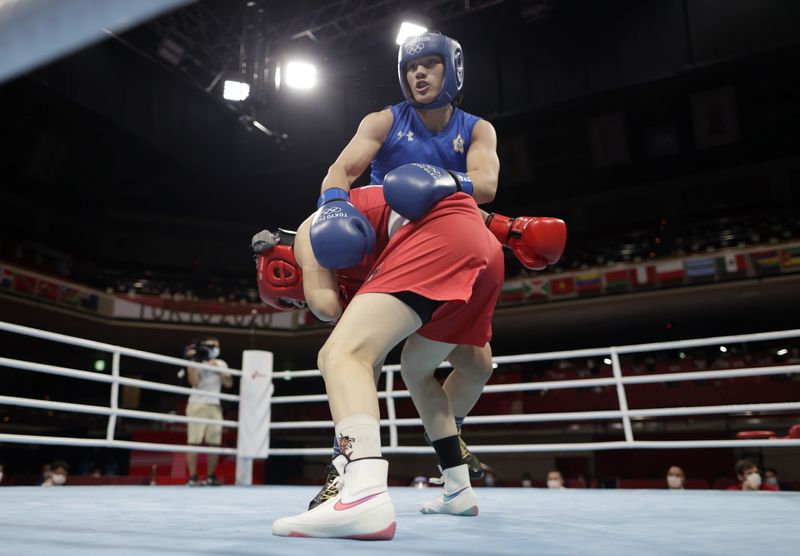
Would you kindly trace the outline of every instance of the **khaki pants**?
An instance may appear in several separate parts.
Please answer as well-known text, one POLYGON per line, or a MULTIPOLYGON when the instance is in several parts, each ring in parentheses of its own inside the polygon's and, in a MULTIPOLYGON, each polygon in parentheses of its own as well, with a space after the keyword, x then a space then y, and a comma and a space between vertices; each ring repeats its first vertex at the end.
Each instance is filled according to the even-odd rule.
MULTIPOLYGON (((222 426, 202 423, 188 423, 187 429, 188 433, 188 444, 195 445, 202 444, 204 440, 206 444, 217 446, 221 445, 222 431, 222 426)), ((216 404, 194 403, 188 403, 186 410, 186 416, 193 417, 222 420, 222 415, 221 407, 216 404)))

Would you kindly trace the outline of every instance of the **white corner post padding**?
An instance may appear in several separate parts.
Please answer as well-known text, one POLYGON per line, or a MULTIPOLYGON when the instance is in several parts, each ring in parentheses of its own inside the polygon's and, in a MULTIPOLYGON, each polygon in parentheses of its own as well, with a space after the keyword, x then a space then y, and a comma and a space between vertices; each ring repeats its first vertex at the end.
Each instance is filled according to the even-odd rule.
POLYGON ((251 485, 253 476, 253 460, 259 458, 268 458, 269 448, 271 409, 271 400, 274 388, 272 381, 273 367, 273 352, 257 350, 245 350, 243 354, 242 375, 240 383, 239 422, 238 434, 236 472, 236 485, 251 485))

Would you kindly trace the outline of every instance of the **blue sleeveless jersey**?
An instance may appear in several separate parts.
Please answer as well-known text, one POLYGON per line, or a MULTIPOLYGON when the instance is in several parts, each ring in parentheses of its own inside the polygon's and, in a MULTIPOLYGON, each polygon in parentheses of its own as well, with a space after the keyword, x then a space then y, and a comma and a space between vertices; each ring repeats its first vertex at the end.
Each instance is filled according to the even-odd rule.
POLYGON ((375 158, 372 162, 370 184, 382 184, 386 173, 402 165, 416 162, 429 164, 456 171, 466 172, 466 155, 470 145, 473 128, 480 118, 456 108, 453 112, 451 119, 442 131, 435 133, 427 129, 414 108, 405 101, 390 107, 393 115, 393 124, 375 158))

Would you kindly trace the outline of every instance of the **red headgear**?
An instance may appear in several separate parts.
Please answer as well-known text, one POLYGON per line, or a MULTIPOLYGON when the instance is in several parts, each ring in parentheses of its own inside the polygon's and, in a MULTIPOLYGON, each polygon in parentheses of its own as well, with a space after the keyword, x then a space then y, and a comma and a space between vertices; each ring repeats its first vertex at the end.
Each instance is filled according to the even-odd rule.
POLYGON ((257 278, 260 298, 264 303, 280 310, 290 310, 305 306, 305 298, 302 279, 302 271, 295 258, 293 251, 293 234, 289 234, 281 230, 278 242, 271 248, 260 253, 257 262, 257 278))

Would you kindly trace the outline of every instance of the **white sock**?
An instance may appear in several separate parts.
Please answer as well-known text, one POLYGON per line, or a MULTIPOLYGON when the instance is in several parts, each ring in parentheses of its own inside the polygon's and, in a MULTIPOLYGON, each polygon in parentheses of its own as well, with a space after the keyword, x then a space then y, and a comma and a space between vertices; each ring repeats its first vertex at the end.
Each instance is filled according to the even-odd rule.
POLYGON ((340 420, 336 425, 335 430, 341 452, 350 461, 366 458, 381 457, 380 425, 377 419, 367 414, 354 414, 340 420))

